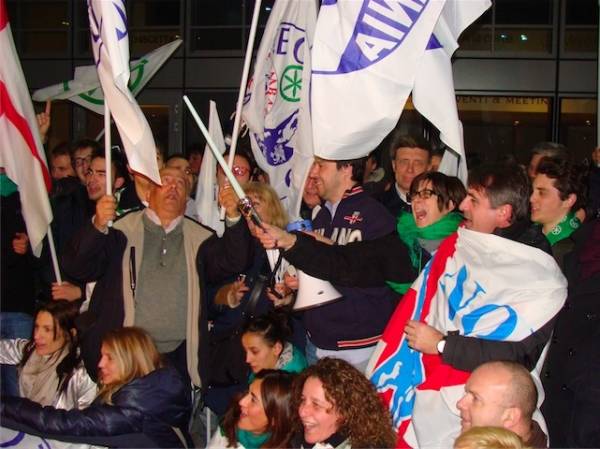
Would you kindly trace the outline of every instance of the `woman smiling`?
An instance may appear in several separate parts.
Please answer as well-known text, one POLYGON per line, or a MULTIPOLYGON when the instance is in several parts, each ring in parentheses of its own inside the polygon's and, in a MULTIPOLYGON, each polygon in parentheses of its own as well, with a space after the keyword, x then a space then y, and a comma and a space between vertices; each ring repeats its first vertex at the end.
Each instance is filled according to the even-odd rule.
POLYGON ((296 447, 317 449, 382 448, 394 447, 397 438, 392 428, 392 420, 389 412, 380 399, 372 383, 355 368, 343 360, 332 358, 324 358, 308 368, 299 376, 294 396, 302 426, 302 436, 296 442, 296 447))
POLYGON ((291 400, 292 384, 294 376, 286 372, 274 370, 262 370, 256 375, 247 392, 239 401, 232 404, 226 414, 207 448, 212 449, 231 447, 238 449, 276 448, 288 448, 293 431, 294 413, 291 400))

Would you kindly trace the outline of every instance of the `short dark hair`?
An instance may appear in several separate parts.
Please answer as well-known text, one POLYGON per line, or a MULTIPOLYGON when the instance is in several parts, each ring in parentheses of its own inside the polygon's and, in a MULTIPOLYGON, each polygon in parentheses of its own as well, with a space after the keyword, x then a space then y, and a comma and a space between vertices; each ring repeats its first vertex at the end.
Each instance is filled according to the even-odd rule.
POLYGON ((584 179, 587 172, 567 160, 559 157, 543 157, 540 161, 537 168, 537 175, 542 174, 553 180, 554 187, 558 190, 561 200, 566 200, 570 194, 576 194, 576 200, 570 211, 575 211, 585 206, 585 195, 586 191, 584 179))
POLYGON ((51 150, 50 154, 52 158, 65 155, 70 157, 71 159, 71 154, 69 146, 70 145, 66 142, 62 142, 58 144, 51 150))
POLYGON ((352 159, 346 160, 339 160, 335 161, 338 170, 346 166, 351 166, 352 170, 351 180, 361 185, 364 177, 365 168, 367 157, 363 157, 361 158, 352 159))
POLYGON ((394 160, 398 149, 403 147, 412 148, 418 148, 428 152, 428 159, 430 159, 432 154, 432 146, 425 138, 418 136, 413 136, 404 134, 397 128, 392 131, 388 137, 389 139, 388 149, 391 160, 394 160))
POLYGON ((411 196, 416 193, 420 184, 426 181, 430 181, 432 186, 431 190, 433 190, 437 197, 438 208, 440 211, 445 208, 449 208, 450 201, 454 202, 454 209, 457 209, 466 196, 466 190, 459 178, 446 175, 440 172, 424 172, 414 178, 411 184, 409 192, 411 196))
POLYGON ((531 151, 531 158, 535 155, 541 155, 545 157, 556 157, 565 159, 569 159, 569 154, 568 150, 566 146, 562 144, 554 142, 547 141, 535 144, 531 151))
MULTIPOLYGON (((129 179, 125 161, 123 157, 123 153, 116 147, 111 148, 111 164, 113 168, 115 174, 115 178, 121 177, 126 181, 129 179)), ((90 162, 97 158, 105 159, 105 149, 98 147, 93 150, 91 157, 90 162)))
POLYGON ((526 173, 520 166, 513 164, 484 164, 475 168, 469 173, 468 182, 468 187, 480 191, 484 191, 489 200, 492 207, 497 208, 503 205, 507 204, 512 206, 511 224, 517 221, 526 220, 529 218, 529 198, 531 194, 531 185, 526 173))
POLYGON ((97 151, 95 150, 100 150, 101 148, 100 144, 96 141, 91 139, 84 138, 77 141, 72 144, 71 149, 71 156, 74 157, 74 155, 77 150, 90 147, 92 150, 92 152, 97 151))

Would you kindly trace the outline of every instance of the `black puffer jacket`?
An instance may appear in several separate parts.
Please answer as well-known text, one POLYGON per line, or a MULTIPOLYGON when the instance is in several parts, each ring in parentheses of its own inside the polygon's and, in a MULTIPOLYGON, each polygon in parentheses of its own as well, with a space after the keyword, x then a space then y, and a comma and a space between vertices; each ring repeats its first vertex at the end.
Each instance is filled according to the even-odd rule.
POLYGON ((186 430, 189 416, 189 400, 187 387, 174 368, 161 368, 141 378, 136 379, 121 388, 113 397, 114 406, 94 402, 88 409, 78 410, 59 410, 52 407, 43 407, 29 400, 21 398, 3 398, 1 406, 2 426, 49 438, 76 443, 83 443, 114 447, 184 447, 173 427, 183 430, 183 436, 189 440, 186 430))

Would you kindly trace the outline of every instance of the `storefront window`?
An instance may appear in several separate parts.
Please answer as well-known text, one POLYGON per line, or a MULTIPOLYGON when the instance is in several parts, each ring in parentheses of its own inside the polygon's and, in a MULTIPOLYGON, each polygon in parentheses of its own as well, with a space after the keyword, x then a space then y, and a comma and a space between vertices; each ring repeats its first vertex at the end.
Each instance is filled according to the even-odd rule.
POLYGON ((583 98, 563 98, 560 102, 560 141, 568 147, 575 161, 579 161, 590 156, 591 150, 597 145, 596 141, 597 137, 597 103, 595 99, 583 98))
POLYGON ((552 100, 546 97, 481 96, 458 95, 457 100, 459 115, 463 125, 465 147, 468 159, 479 162, 494 162, 512 157, 524 165, 528 159, 530 149, 536 142, 551 140, 552 100))

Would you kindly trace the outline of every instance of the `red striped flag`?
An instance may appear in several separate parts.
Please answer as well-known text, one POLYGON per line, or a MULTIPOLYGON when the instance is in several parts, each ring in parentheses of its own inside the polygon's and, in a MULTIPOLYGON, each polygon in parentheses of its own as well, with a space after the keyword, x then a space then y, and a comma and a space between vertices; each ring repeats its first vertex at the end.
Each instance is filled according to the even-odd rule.
POLYGON ((566 298, 566 281, 553 258, 540 250, 496 236, 459 228, 457 232, 446 239, 401 301, 389 322, 367 368, 367 374, 390 409, 398 438, 398 447, 451 447, 460 430, 460 419, 456 404, 464 392, 464 385, 470 373, 456 369, 443 361, 440 355, 423 354, 409 347, 404 331, 408 320, 419 320, 446 334, 457 330, 463 336, 496 341, 521 341, 539 329, 558 313, 566 298))
POLYGON ((35 255, 39 256, 43 239, 52 220, 52 214, 48 198, 48 192, 51 188, 51 180, 30 96, 13 40, 6 7, 4 0, 0 0, 0 72, 0 166, 4 167, 9 178, 18 185, 24 217, 30 242, 35 255))

